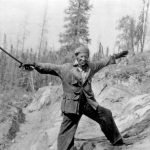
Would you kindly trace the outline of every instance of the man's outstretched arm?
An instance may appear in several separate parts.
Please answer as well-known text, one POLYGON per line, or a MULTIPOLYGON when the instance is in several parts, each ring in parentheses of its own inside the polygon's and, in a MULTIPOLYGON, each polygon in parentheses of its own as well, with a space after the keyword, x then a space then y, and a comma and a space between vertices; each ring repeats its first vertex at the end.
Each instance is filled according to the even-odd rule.
POLYGON ((26 70, 31 71, 34 69, 40 73, 43 74, 49 74, 57 76, 60 76, 61 74, 62 65, 58 65, 50 63, 34 63, 32 64, 24 64, 23 66, 26 70))
POLYGON ((94 71, 95 74, 97 72, 104 67, 110 65, 111 64, 115 64, 116 63, 116 59, 123 58, 121 57, 126 57, 126 56, 128 53, 128 51, 123 51, 117 54, 115 54, 109 57, 103 59, 95 63, 94 63, 93 67, 94 71))

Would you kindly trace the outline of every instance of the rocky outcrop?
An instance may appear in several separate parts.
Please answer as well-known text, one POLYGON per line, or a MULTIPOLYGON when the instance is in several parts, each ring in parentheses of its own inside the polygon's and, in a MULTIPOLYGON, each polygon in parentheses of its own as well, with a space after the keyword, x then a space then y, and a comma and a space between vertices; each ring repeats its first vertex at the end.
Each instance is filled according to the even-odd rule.
MULTIPOLYGON (((41 89, 36 93, 40 98, 34 100, 32 104, 25 110, 26 116, 26 122, 21 127, 20 131, 15 139, 15 143, 11 146, 11 150, 27 150, 25 149, 34 150, 42 150, 40 149, 49 150, 56 150, 57 140, 57 136, 62 119, 60 109, 60 104, 62 91, 61 90, 61 85, 56 87, 45 87, 41 89), (43 97, 43 93, 45 93, 43 97), (47 92, 47 96, 45 95, 47 92)), ((121 132, 124 137, 133 141, 133 144, 127 147, 124 147, 124 149, 135 149, 136 145, 140 142, 147 142, 145 137, 149 136, 149 127, 150 119, 149 121, 150 106, 149 108, 150 102, 150 95, 148 94, 139 95, 135 97, 133 95, 129 90, 124 87, 116 86, 110 86, 106 87, 104 91, 100 94, 102 87, 98 82, 93 83, 96 98, 101 105, 108 108, 112 110, 116 122, 121 132)), ((76 147, 79 149, 89 149, 89 150, 112 148, 110 144, 106 139, 100 129, 99 125, 85 116, 83 116, 80 122, 76 135, 76 147)), ((142 145, 145 146, 145 144, 142 145)))
MULTIPOLYGON (((2 149, 2 150, 8 147, 11 143, 12 142, 13 142, 15 137, 16 137, 17 132, 19 131, 20 125, 21 124, 25 122, 25 115, 22 110, 22 108, 20 108, 10 105, 11 106, 7 105, 12 108, 9 109, 9 110, 11 113, 10 112, 8 117, 7 115, 7 119, 3 117, 1 120, 0 129, 0 149, 2 149)), ((1 116, 3 116, 2 113, 1 116)))

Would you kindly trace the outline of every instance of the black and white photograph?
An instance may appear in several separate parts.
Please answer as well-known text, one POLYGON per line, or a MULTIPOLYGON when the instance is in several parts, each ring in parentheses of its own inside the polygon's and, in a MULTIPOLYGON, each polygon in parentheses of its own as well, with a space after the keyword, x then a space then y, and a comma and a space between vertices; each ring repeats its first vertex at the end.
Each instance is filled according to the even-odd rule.
POLYGON ((0 150, 150 150, 150 9, 149 11, 150 0, 0 0, 0 150))

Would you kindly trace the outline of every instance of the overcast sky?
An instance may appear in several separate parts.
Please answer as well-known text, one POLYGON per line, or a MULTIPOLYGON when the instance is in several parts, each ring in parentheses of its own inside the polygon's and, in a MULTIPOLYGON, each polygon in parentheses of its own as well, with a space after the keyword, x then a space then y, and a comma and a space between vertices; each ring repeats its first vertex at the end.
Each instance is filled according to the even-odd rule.
MULTIPOLYGON (((6 32, 9 39, 8 41, 14 43, 17 41, 16 35, 21 36, 25 20, 27 21, 27 26, 28 34, 26 44, 25 42, 26 47, 31 47, 36 48, 38 44, 40 31, 40 26, 42 22, 42 17, 43 17, 46 0, 0 0, 0 41, 2 41, 2 34, 6 32)), ((117 33, 115 29, 118 21, 121 17, 128 14, 132 16, 138 16, 140 12, 141 8, 142 0, 90 0, 90 2, 93 6, 90 17, 89 24, 90 37, 92 40, 90 47, 91 51, 94 52, 98 50, 98 43, 101 41, 105 49, 108 45, 113 50, 116 37, 117 33)), ((64 9, 67 8, 69 0, 48 0, 48 39, 51 46, 53 46, 57 49, 59 46, 58 39, 59 41, 59 32, 63 32, 64 18, 64 9)))

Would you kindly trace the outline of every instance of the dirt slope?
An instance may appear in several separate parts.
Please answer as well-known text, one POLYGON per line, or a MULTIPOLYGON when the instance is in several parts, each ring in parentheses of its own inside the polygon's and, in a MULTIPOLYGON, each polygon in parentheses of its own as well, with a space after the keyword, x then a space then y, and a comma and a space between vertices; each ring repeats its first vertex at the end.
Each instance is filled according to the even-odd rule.
MULTIPOLYGON (((149 76, 149 61, 148 57, 149 53, 144 54, 140 58, 136 56, 131 60, 127 66, 123 64, 116 65, 109 68, 101 72, 96 75, 93 81, 93 89, 97 100, 99 104, 107 108, 111 109, 116 122, 119 129, 125 139, 131 142, 131 145, 126 146, 114 147, 107 141, 100 129, 99 125, 85 116, 82 117, 76 134, 76 140, 75 144, 77 149, 84 150, 149 150, 150 144, 150 96, 149 92, 150 87, 149 76)), ((35 98, 31 105, 27 107, 24 111, 26 115, 26 122, 22 124, 16 138, 15 138, 14 142, 10 148, 10 150, 56 150, 57 139, 57 135, 59 131, 60 124, 62 119, 60 109, 60 104, 62 96, 62 91, 61 86, 49 86, 41 88, 36 94, 35 98)))

